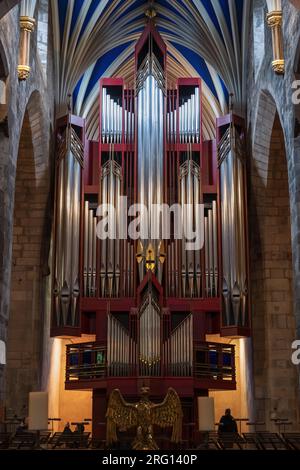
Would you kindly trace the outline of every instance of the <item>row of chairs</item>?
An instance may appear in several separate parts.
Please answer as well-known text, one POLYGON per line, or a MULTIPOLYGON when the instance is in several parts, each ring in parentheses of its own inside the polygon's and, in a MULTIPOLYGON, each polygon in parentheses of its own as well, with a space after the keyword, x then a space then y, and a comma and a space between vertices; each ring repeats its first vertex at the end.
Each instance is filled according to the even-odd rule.
POLYGON ((234 449, 241 450, 300 450, 300 433, 283 433, 281 434, 269 432, 257 432, 253 433, 249 432, 241 434, 235 433, 226 433, 210 432, 205 441, 200 447, 203 448, 218 450, 230 450, 234 449))
POLYGON ((12 449, 16 450, 27 449, 33 449, 39 446, 49 449, 59 449, 63 448, 72 449, 99 449, 104 448, 105 443, 101 439, 92 438, 90 432, 85 432, 81 434, 77 433, 68 434, 61 432, 55 432, 52 436, 50 431, 42 431, 39 436, 36 432, 29 432, 24 431, 13 433, 0 433, 0 449, 12 449))
MULTIPOLYGON (((235 449, 240 450, 300 450, 300 433, 286 433, 280 434, 268 432, 264 432, 236 434, 212 432, 208 434, 205 440, 197 449, 227 450, 235 449)), ((105 449, 105 441, 91 437, 91 432, 86 432, 79 434, 70 434, 59 432, 55 432, 52 436, 50 431, 45 431, 41 432, 39 438, 37 433, 33 432, 26 432, 22 431, 14 434, 8 433, 0 433, 0 449, 34 449, 39 445, 49 449, 105 449)))

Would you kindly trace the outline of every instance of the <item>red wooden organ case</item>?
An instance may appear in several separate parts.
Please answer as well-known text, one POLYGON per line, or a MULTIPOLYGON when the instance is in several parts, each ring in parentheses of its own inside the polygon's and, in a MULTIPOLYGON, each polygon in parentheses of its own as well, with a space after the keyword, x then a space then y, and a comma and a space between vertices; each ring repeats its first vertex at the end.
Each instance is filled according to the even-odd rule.
MULTIPOLYGON (((105 439, 105 416, 108 397, 113 388, 119 388, 127 399, 137 400, 141 385, 149 385, 152 400, 161 400, 169 387, 173 387, 181 397, 184 413, 183 436, 185 440, 197 439, 197 396, 208 396, 210 390, 234 390, 236 386, 234 346, 222 343, 222 336, 237 337, 250 336, 246 186, 244 152, 244 125, 241 119, 231 114, 216 120, 216 140, 204 141, 203 135, 201 79, 197 78, 180 78, 175 85, 169 85, 166 46, 154 25, 149 22, 135 48, 135 86, 129 88, 122 78, 102 78, 100 83, 99 142, 88 141, 85 136, 84 120, 70 115, 57 122, 57 158, 52 313, 52 336, 74 338, 67 348, 65 386, 67 390, 93 390, 93 435, 105 439), (135 203, 189 204, 204 206, 204 244, 201 250, 186 252, 182 240, 175 238, 175 219, 170 218, 170 238, 154 240, 150 236, 135 241, 129 237, 101 240, 96 236, 100 215, 98 211, 99 204, 112 204, 115 208, 116 236, 121 232, 119 224, 122 217, 128 226, 132 219, 118 201, 120 196, 127 196, 128 207, 135 203), (76 343, 76 336, 93 335, 94 341, 76 343), (217 342, 206 341, 207 335, 221 335, 217 342)), ((196 224, 197 213, 193 208, 190 216, 196 224)))

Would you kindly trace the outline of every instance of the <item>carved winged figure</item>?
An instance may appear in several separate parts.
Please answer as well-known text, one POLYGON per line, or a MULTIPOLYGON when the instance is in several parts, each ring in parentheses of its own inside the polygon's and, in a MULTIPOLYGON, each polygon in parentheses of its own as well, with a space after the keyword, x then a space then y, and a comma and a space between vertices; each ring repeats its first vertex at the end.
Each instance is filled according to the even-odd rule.
POLYGON ((116 389, 112 391, 110 396, 106 415, 107 421, 107 446, 118 441, 117 430, 124 431, 133 428, 137 428, 137 433, 131 447, 136 450, 157 450, 158 447, 154 439, 153 430, 153 426, 156 425, 162 428, 173 427, 171 441, 177 443, 181 441, 182 429, 182 420, 183 414, 180 400, 178 395, 173 388, 169 388, 166 396, 162 403, 158 404, 152 403, 149 398, 149 387, 142 387, 140 392, 141 398, 139 402, 135 403, 129 403, 125 401, 120 391, 116 389))

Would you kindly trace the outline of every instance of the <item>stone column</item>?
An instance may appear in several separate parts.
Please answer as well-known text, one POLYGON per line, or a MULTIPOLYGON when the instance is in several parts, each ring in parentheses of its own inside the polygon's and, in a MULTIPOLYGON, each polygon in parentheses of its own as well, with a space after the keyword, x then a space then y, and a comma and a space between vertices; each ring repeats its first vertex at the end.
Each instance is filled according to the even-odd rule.
POLYGON ((276 11, 272 11, 267 14, 267 22, 272 31, 273 54, 273 58, 272 65, 274 72, 278 74, 284 74, 285 70, 285 65, 283 49, 282 24, 282 13, 281 9, 276 11))
POLYGON ((31 69, 30 65, 30 47, 31 33, 34 31, 36 22, 35 19, 28 16, 20 16, 20 41, 19 58, 18 73, 18 77, 20 81, 26 80, 29 78, 31 69))

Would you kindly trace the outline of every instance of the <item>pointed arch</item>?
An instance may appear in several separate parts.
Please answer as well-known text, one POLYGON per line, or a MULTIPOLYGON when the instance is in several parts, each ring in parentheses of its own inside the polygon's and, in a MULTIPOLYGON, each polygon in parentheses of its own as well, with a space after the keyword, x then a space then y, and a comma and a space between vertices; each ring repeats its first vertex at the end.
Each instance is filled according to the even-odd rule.
POLYGON ((296 329, 296 319, 294 313, 293 267, 292 260, 291 213, 286 146, 285 138, 275 101, 268 91, 262 90, 259 99, 253 137, 252 155, 250 167, 250 260, 252 303, 255 405, 258 421, 265 421, 267 430, 276 430, 271 419, 273 413, 287 417, 297 426, 298 419, 294 419, 295 410, 299 410, 297 392, 297 371, 291 362, 291 345, 295 337, 296 329))
POLYGON ((46 118, 41 96, 38 91, 34 91, 30 97, 24 115, 20 136, 15 184, 12 255, 11 292, 7 339, 6 394, 6 404, 19 415, 26 408, 28 397, 28 392, 39 388, 41 377, 42 344, 44 329, 43 309, 44 305, 43 294, 45 277, 48 273, 47 265, 51 228, 49 218, 51 199, 50 190, 51 176, 49 160, 48 123, 46 118))

